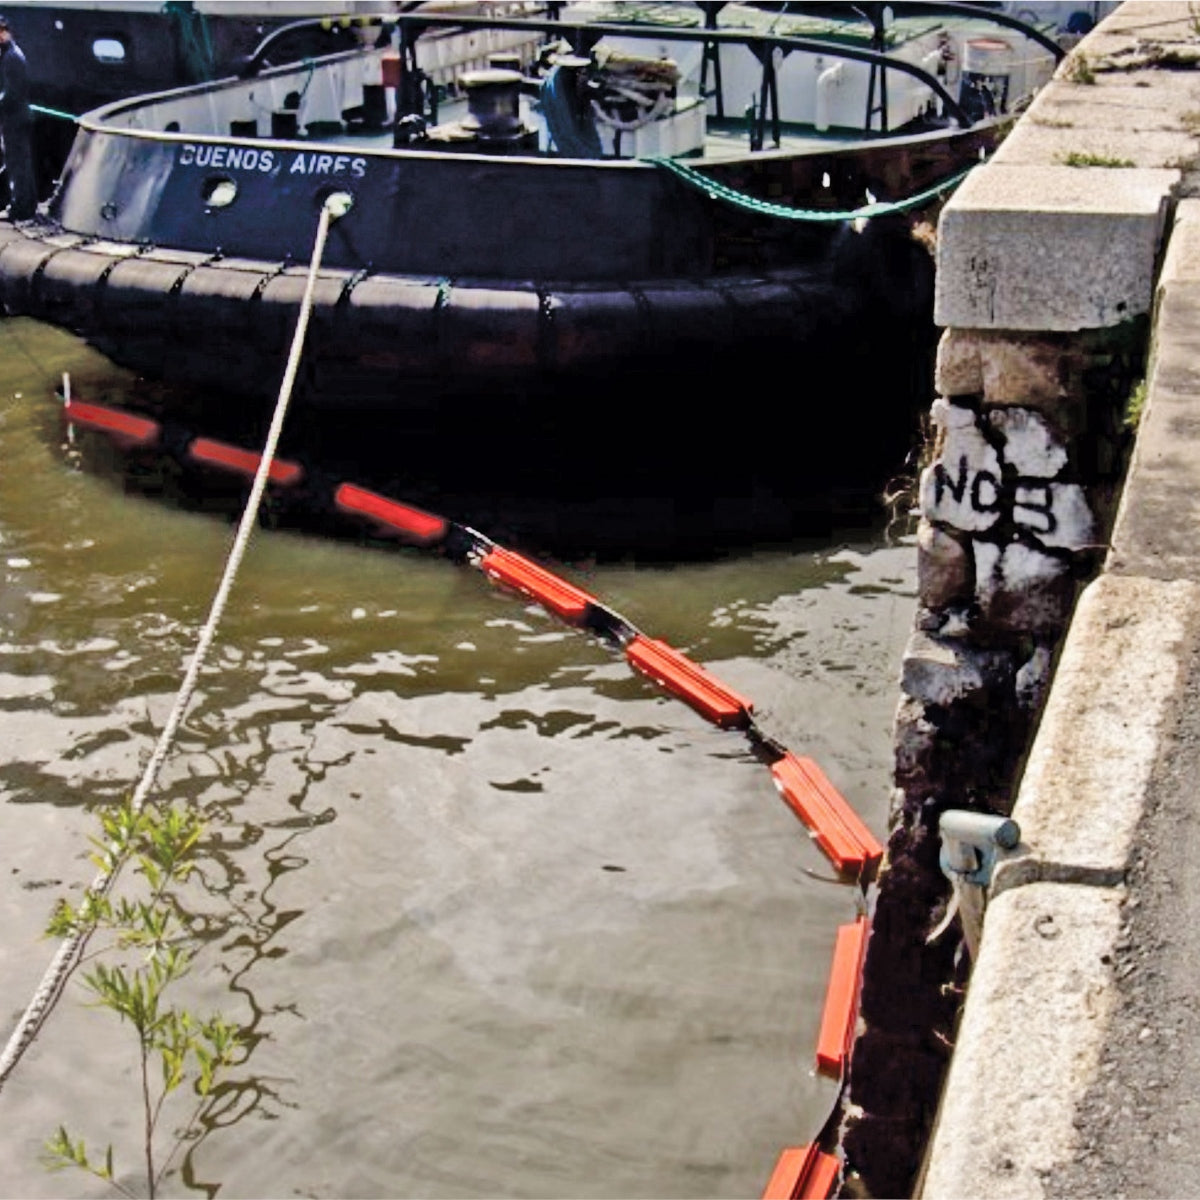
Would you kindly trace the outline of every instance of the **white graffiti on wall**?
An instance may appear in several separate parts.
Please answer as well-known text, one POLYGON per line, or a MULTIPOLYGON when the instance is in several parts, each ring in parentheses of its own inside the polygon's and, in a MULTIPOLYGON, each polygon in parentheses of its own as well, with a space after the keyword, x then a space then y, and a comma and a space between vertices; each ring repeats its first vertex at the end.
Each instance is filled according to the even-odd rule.
POLYGON ((985 418, 970 409, 939 399, 933 404, 932 415, 942 433, 939 455, 922 474, 920 501, 925 518, 969 532, 984 533, 1005 519, 1046 548, 1081 550, 1094 542, 1094 520, 1081 485, 1055 478, 1067 466, 1068 456, 1041 415, 1026 409, 997 410, 985 418), (993 436, 986 437, 980 426, 986 420, 993 436))

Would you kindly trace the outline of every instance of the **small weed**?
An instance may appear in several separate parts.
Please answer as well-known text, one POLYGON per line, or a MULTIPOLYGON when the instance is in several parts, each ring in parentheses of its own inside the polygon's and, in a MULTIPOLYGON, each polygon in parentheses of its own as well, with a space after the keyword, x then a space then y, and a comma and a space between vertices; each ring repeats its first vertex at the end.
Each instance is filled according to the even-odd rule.
POLYGON ((1133 167, 1137 165, 1131 160, 1084 152, 1071 152, 1058 157, 1058 162, 1071 167, 1089 167, 1122 168, 1133 167))
POLYGON ((1095 84, 1096 80, 1095 73, 1091 62, 1086 54, 1076 52, 1071 54, 1066 61, 1063 72, 1063 78, 1070 82, 1088 85, 1095 84))
POLYGON ((1034 116, 1029 118, 1031 124, 1043 127, 1050 128, 1063 129, 1074 128, 1074 122, 1067 120, 1056 119, 1034 116))
POLYGON ((1125 428, 1132 431, 1138 429, 1147 397, 1147 387, 1146 380, 1142 379, 1136 384, 1131 392, 1126 404, 1123 422, 1125 428))

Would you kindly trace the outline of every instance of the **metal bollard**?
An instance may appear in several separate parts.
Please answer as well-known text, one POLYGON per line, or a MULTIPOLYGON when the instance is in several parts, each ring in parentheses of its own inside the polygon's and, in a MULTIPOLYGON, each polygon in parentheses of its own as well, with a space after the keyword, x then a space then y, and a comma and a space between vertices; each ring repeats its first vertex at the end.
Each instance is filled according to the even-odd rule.
POLYGON ((990 884, 993 870, 999 851, 1014 849, 1020 842, 1020 826, 1010 818, 963 810, 946 810, 939 819, 942 848, 939 858, 940 866, 954 888, 965 940, 972 960, 977 957, 982 928, 986 889, 990 884))

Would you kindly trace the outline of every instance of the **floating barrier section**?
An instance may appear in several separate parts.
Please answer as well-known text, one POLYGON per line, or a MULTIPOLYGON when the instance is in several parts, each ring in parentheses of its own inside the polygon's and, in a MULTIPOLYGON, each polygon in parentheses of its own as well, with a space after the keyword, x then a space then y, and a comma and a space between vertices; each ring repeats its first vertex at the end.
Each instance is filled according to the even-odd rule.
POLYGON ((826 1200, 831 1194, 840 1172, 840 1161, 836 1156, 822 1151, 814 1143, 804 1147, 789 1147, 782 1151, 762 1196, 762 1200, 826 1200))
POLYGON ((414 544, 427 546, 441 541, 448 532, 449 522, 438 516, 396 501, 349 483, 341 483, 334 494, 334 504, 341 511, 365 516, 398 532, 414 544))
POLYGON ((708 719, 723 728, 745 728, 750 724, 751 702, 728 688, 707 671, 664 642, 639 634, 625 646, 626 657, 634 667, 686 702, 708 719))
POLYGON ((64 403, 64 415, 69 422, 98 430, 109 435, 124 446, 150 446, 158 441, 162 430, 156 421, 99 405, 70 399, 64 403))
MULTIPOLYGON (((252 479, 257 473, 262 459, 261 455, 223 442, 201 437, 189 443, 187 453, 190 458, 205 465, 225 469, 252 479)), ((271 463, 267 476, 271 482, 284 486, 297 484, 303 478, 303 469, 299 464, 276 458, 271 463)))
POLYGON ((816 762, 788 752, 770 767, 776 786, 784 800, 812 833, 816 841, 838 869, 859 874, 867 867, 874 867, 882 858, 883 848, 853 811, 816 762))
POLYGON ((843 1075, 856 1027, 862 968, 869 928, 866 918, 860 916, 854 923, 838 927, 833 959, 820 1028, 816 1055, 817 1071, 824 1075, 840 1079, 843 1075))
POLYGON ((489 577, 532 598, 563 619, 574 624, 582 624, 590 608, 597 604, 590 595, 524 557, 500 547, 492 547, 482 560, 481 568, 489 577))

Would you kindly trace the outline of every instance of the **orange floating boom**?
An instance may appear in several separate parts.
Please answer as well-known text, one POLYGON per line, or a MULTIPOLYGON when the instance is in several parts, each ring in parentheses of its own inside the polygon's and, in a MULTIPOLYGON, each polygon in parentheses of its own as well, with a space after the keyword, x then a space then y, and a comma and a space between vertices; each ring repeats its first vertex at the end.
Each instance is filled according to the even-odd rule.
POLYGON ((869 927, 866 917, 860 916, 854 923, 838 927, 834 953, 819 1033, 816 1057, 818 1073, 838 1079, 842 1077, 855 1032, 863 963, 869 927))
POLYGON ((753 703, 727 687, 707 671, 664 642, 638 634, 625 647, 626 656, 634 667, 689 704, 708 719, 723 728, 745 728, 749 723, 753 703))
POLYGON ((75 400, 67 400, 64 405, 64 416, 71 422, 95 429, 114 436, 120 441, 128 445, 147 446, 158 440, 161 431, 158 423, 152 420, 99 405, 75 400))
POLYGON ((883 847, 848 804, 814 760, 787 753, 770 767, 775 784, 785 802, 812 832, 817 842, 839 871, 861 872, 864 867, 878 863, 882 857, 883 847))
POLYGON ((762 1200, 826 1200, 830 1195, 836 1182, 840 1168, 839 1158, 820 1150, 814 1142, 804 1147, 789 1147, 782 1150, 762 1196, 762 1200))
MULTIPOLYGON (((258 471, 262 456, 258 453, 212 439, 201 437, 191 442, 187 450, 188 456, 199 462, 229 470, 253 478, 258 471)), ((303 468, 298 464, 280 459, 273 459, 267 475, 271 482, 287 486, 299 482, 303 475, 303 468)))
POLYGON ((334 496, 335 505, 342 511, 364 515, 401 533, 410 541, 419 545, 429 545, 439 541, 447 534, 449 524, 444 518, 387 498, 378 494, 348 483, 343 483, 337 489, 334 496))
POLYGON ((482 560, 481 567, 488 576, 531 597, 566 621, 577 624, 583 621, 590 606, 597 604, 593 597, 523 556, 499 547, 493 547, 482 560))

